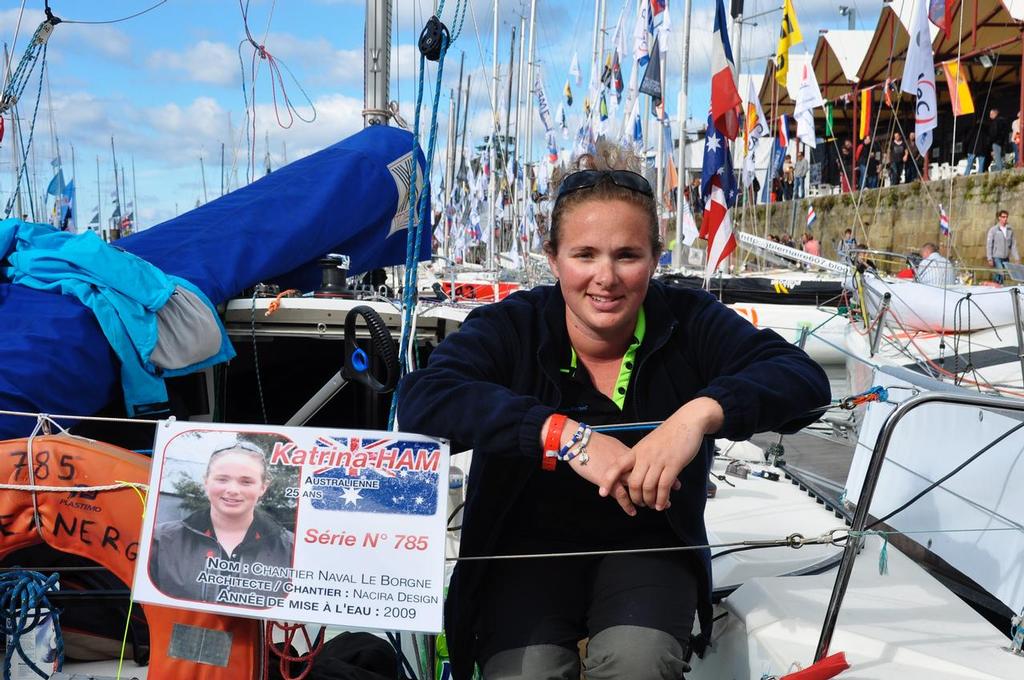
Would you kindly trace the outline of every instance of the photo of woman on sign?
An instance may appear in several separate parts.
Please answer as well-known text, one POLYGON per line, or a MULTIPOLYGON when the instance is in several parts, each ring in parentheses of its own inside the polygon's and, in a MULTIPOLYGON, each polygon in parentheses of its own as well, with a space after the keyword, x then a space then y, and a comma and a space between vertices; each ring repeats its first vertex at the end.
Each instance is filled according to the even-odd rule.
POLYGON ((273 604, 266 599, 283 597, 281 582, 288 579, 282 568, 292 567, 294 534, 283 527, 265 511, 257 507, 271 483, 265 451, 255 443, 239 439, 217 448, 210 454, 202 480, 202 486, 208 504, 181 519, 158 524, 155 528, 149 563, 149 573, 155 587, 168 596, 187 600, 261 607, 273 604))

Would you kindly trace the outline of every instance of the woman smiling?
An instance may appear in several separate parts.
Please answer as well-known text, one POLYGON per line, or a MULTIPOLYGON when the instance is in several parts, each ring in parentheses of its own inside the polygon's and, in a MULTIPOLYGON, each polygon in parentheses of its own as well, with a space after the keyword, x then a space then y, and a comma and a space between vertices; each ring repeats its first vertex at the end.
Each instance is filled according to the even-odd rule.
POLYGON ((198 510, 182 520, 164 523, 155 528, 149 564, 150 575, 155 586, 166 595, 180 599, 237 604, 243 601, 239 596, 255 593, 263 596, 280 595, 274 589, 273 580, 250 579, 244 584, 236 576, 249 570, 244 566, 258 563, 268 566, 291 567, 294 535, 256 507, 270 485, 266 459, 262 449, 244 439, 216 450, 210 456, 202 484, 210 507, 198 510))
POLYGON ((582 669, 585 678, 678 679, 685 669, 695 614, 704 640, 710 633, 710 560, 708 551, 628 552, 635 549, 706 545, 703 510, 715 436, 743 439, 764 430, 794 431, 816 419, 808 412, 829 402, 829 384, 821 369, 800 350, 769 330, 758 330, 705 292, 671 289, 651 280, 661 251, 653 193, 646 179, 632 171, 619 149, 605 150, 589 169, 568 174, 559 185, 545 252, 559 283, 518 294, 473 312, 460 329, 433 352, 427 367, 408 375, 399 388, 399 418, 403 429, 453 439, 453 449, 474 448, 461 541, 461 556, 623 551, 617 554, 467 562, 456 567, 446 604, 446 629, 455 680, 469 678, 477 661, 486 680, 520 678, 580 678, 579 640, 589 638, 582 669), (656 429, 615 438, 595 432, 590 426, 661 420, 656 429))

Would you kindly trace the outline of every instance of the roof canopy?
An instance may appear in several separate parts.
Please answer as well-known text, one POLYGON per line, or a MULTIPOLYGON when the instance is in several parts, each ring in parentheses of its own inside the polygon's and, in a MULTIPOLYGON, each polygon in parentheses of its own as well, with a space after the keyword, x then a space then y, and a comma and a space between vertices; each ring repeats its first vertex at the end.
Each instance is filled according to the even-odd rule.
POLYGON ((1021 72, 1021 31, 1024 27, 1024 0, 978 0, 977 4, 973 0, 965 5, 961 1, 955 5, 952 17, 950 35, 945 35, 940 30, 933 42, 933 51, 936 65, 959 58, 972 83, 992 83, 993 87, 1018 84, 1021 72))
MULTIPOLYGON (((885 3, 873 31, 829 30, 820 33, 812 56, 791 53, 787 87, 780 87, 774 79, 775 69, 773 58, 768 60, 758 96, 767 115, 792 114, 794 103, 788 93, 797 89, 802 65, 810 60, 825 100, 847 100, 853 92, 901 80, 909 39, 909 31, 919 0, 891 0, 885 3)), ((1009 85, 1017 85, 1021 79, 1022 32, 1024 28, 1024 0, 961 0, 954 5, 949 36, 929 22, 938 81, 945 81, 940 68, 943 62, 959 59, 976 98, 980 92, 1009 85)), ((941 85, 937 90, 940 106, 949 106, 949 89, 941 85)), ((885 118, 891 113, 882 107, 877 113, 885 118)), ((815 111, 817 119, 824 117, 824 111, 815 111)), ((891 95, 895 101, 900 96, 894 91, 891 95)))
POLYGON ((859 81, 858 70, 866 55, 874 34, 868 30, 831 30, 820 34, 812 59, 816 76, 824 98, 832 99, 852 91, 859 81))

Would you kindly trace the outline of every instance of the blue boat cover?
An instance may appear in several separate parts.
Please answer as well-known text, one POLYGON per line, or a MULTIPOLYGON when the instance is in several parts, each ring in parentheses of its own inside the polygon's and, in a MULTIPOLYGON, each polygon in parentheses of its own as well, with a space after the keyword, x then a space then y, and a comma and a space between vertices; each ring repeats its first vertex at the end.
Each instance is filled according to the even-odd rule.
MULTIPOLYGON (((217 305, 258 282, 278 279, 285 285, 310 291, 320 283, 318 260, 330 251, 350 256, 352 273, 405 262, 408 189, 412 155, 412 133, 384 126, 373 126, 324 150, 294 162, 245 187, 183 215, 118 241, 117 245, 157 266, 165 273, 187 279, 217 305)), ((38 291, 0 279, 0 410, 91 415, 118 397, 120 365, 92 312, 75 298, 54 292, 38 291)), ((0 415, 0 439, 27 436, 35 425, 30 419, 0 415)), ((417 248, 419 260, 430 258, 429 208, 422 212, 422 238, 417 248)), ((423 177, 423 155, 417 151, 417 178, 423 177)))
MULTIPOLYGON (((407 192, 412 145, 412 133, 391 127, 373 125, 350 138, 282 168, 245 187, 162 224, 117 241, 116 245, 149 261, 168 274, 180 276, 196 285, 217 305, 255 283, 281 279, 282 284, 308 291, 316 288, 321 280, 317 260, 327 253, 340 253, 351 257, 351 274, 406 262, 407 192)), ((424 211, 419 260, 430 258, 429 209, 424 211)), ((422 154, 418 154, 417 179, 423 176, 422 154)))

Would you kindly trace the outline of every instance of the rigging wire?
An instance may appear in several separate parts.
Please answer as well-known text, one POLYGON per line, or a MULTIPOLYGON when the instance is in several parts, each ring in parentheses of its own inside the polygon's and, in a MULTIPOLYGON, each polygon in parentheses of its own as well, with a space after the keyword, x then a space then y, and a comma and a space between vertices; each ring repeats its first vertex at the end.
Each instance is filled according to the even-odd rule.
MULTIPOLYGON (((95 21, 63 19, 63 23, 87 25, 99 25, 120 23, 143 15, 154 10, 169 1, 167 0, 160 0, 153 5, 134 14, 117 19, 109 20, 97 20, 95 21)), ((47 0, 46 6, 49 10, 49 4, 47 0)))
MULTIPOLYGON (((32 143, 39 106, 42 96, 43 74, 44 69, 40 68, 39 84, 30 124, 27 144, 22 139, 22 158, 17 177, 15 190, 6 204, 4 215, 5 219, 9 217, 20 194, 22 180, 28 181, 27 172, 28 158, 32 143)), ((25 85, 35 63, 37 54, 41 63, 45 63, 47 48, 46 40, 42 41, 41 53, 33 53, 32 45, 38 44, 34 39, 18 67, 18 72, 22 71, 23 66, 27 63, 31 63, 24 78, 25 85)), ((13 100, 9 100, 8 90, 5 90, 2 103, 0 103, 0 112, 10 102, 11 108, 16 104, 17 96, 13 100)), ((44 21, 37 31, 43 30, 43 26, 50 25, 44 21)), ((23 129, 19 125, 19 136, 23 129)), ((25 89, 23 84, 21 90, 25 89)))
POLYGON ((248 155, 247 164, 247 181, 252 182, 255 174, 257 125, 256 120, 256 82, 261 62, 266 60, 270 73, 271 93, 275 116, 279 127, 290 130, 296 119, 306 123, 313 123, 317 117, 316 107, 309 95, 286 63, 273 55, 265 46, 266 41, 277 0, 272 3, 263 42, 257 42, 253 36, 249 26, 249 0, 239 0, 245 36, 239 43, 238 52, 241 74, 243 98, 246 112, 246 142, 248 155), (311 117, 307 118, 302 115, 292 102, 287 90, 282 72, 282 67, 305 99, 312 111, 311 117), (247 80, 243 49, 247 43, 253 48, 248 81, 247 80), (278 101, 278 90, 287 116, 287 124, 283 121, 278 101))
MULTIPOLYGON (((411 351, 415 355, 414 315, 416 308, 419 245, 425 221, 429 225, 430 176, 437 136, 437 115, 442 92, 442 86, 445 58, 451 43, 451 32, 442 24, 438 39, 437 70, 433 94, 433 101, 428 128, 428 143, 425 160, 423 188, 419 190, 417 180, 421 109, 424 92, 424 81, 426 54, 421 44, 419 61, 420 65, 415 107, 409 181, 406 256, 403 290, 403 311, 402 328, 399 346, 399 364, 404 372, 411 351)), ((391 402, 387 429, 394 429, 397 409, 397 390, 391 402)), ((440 1, 434 16, 440 18, 444 8, 444 0, 440 1)), ((459 5, 470 0, 457 0, 455 16, 460 16, 459 5)))
POLYGON ((14 34, 11 45, 10 51, 7 55, 5 66, 4 81, 4 90, 5 92, 12 76, 12 70, 11 68, 15 51, 17 40, 20 34, 21 25, 27 0, 23 0, 19 12, 14 34))

